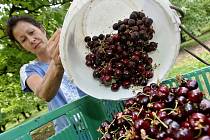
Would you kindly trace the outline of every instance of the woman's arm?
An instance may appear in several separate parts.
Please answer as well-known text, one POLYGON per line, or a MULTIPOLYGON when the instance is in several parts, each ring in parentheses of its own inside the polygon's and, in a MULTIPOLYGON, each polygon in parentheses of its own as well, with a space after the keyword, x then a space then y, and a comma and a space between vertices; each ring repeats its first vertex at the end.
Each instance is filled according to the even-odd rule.
POLYGON ((56 66, 55 64, 51 63, 50 62, 48 70, 43 78, 37 74, 33 74, 26 80, 27 84, 29 87, 34 93, 36 95, 40 98, 48 102, 55 96, 60 86, 63 75, 64 69, 63 71, 63 67, 56 66))
POLYGON ((43 78, 37 74, 32 74, 26 81, 27 84, 32 91, 40 98, 44 100, 49 102, 56 94, 60 86, 62 79, 64 71, 59 55, 59 46, 58 46, 60 34, 60 30, 57 30, 54 34, 49 40, 48 45, 48 49, 49 53, 51 56, 51 61, 50 61, 48 69, 45 76, 43 78))

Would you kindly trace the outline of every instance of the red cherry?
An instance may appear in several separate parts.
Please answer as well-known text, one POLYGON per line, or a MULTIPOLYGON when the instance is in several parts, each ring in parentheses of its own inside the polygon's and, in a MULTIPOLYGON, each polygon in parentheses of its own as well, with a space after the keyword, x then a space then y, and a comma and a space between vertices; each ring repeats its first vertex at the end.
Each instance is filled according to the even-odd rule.
POLYGON ((129 80, 125 80, 124 82, 123 80, 122 86, 123 88, 128 89, 129 88, 131 83, 130 82, 129 80))
POLYGON ((111 90, 114 91, 118 91, 120 87, 120 85, 116 83, 112 83, 111 90))
POLYGON ((189 89, 185 87, 179 87, 178 90, 177 94, 179 95, 177 96, 187 96, 187 91, 188 93, 189 89))
POLYGON ((203 98, 203 93, 198 89, 194 89, 196 90, 189 91, 187 94, 188 99, 192 102, 195 103, 200 103, 201 102, 203 98))
POLYGON ((193 90, 198 88, 198 84, 196 80, 187 80, 186 86, 189 90, 193 90))

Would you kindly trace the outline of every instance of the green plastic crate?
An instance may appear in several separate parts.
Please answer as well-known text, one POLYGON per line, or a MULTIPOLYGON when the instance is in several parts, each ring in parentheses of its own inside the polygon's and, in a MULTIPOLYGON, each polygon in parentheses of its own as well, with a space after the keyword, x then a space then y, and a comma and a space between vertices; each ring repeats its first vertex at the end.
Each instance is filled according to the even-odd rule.
MULTIPOLYGON (((58 109, 51 112, 45 114, 39 117, 27 122, 1 134, 0 135, 0 140, 33 140, 30 133, 34 130, 55 119, 65 114, 70 124, 69 126, 59 133, 48 138, 50 140, 97 140, 100 134, 96 131, 102 121, 107 120, 111 120, 114 113, 118 112, 123 110, 123 101, 109 101, 99 100, 89 96, 86 96, 76 101, 66 105, 58 109)), ((202 69, 185 74, 184 73, 184 77, 191 79, 196 79, 198 82, 200 90, 207 94, 208 97, 210 93, 210 86, 209 82, 210 76, 210 66, 202 69)), ((177 84, 174 78, 163 81, 163 83, 167 84, 170 86, 177 85, 177 84)))

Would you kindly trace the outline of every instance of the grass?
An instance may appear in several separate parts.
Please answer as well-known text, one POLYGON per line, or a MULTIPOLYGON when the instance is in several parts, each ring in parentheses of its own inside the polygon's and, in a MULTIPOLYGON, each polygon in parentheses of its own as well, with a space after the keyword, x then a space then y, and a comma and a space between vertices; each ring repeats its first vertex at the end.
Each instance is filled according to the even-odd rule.
POLYGON ((26 119, 22 119, 20 123, 8 123, 6 126, 6 131, 8 131, 10 129, 20 125, 24 123, 25 122, 30 121, 30 120, 42 115, 43 113, 44 115, 47 111, 47 107, 46 109, 41 110, 43 111, 37 112, 33 112, 32 116, 30 118, 26 119))
MULTIPOLYGON (((180 48, 182 49, 187 48, 198 45, 198 43, 192 39, 192 40, 187 41, 183 43, 182 43, 180 48)), ((207 33, 199 37, 196 37, 202 42, 204 42, 210 40, 210 32, 207 32, 207 33)))
MULTIPOLYGON (((175 64, 169 72, 167 76, 167 78, 175 77, 177 75, 187 73, 191 71, 193 71, 201 68, 206 67, 206 65, 199 61, 195 58, 191 56, 190 57, 186 57, 184 58, 180 61, 175 64)), ((198 55, 198 56, 203 59, 207 61, 210 60, 210 56, 208 52, 204 52, 198 55)))

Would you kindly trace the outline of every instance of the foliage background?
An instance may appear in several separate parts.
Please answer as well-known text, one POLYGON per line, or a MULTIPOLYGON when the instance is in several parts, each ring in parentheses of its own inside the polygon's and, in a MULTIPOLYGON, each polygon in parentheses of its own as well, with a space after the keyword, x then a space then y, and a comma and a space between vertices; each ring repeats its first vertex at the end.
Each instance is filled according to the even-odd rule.
MULTIPOLYGON (((24 51, 14 43, 10 42, 5 32, 5 28, 6 22, 9 17, 13 15, 25 14, 29 14, 34 17, 39 21, 44 24, 45 29, 49 35, 55 31, 57 27, 61 27, 63 22, 64 17, 70 5, 72 0, 0 0, 0 132, 4 131, 9 124, 14 123, 18 123, 28 118, 32 114, 37 112, 46 107, 46 104, 40 100, 32 94, 26 94, 22 92, 20 88, 19 77, 19 70, 22 65, 35 58, 36 57, 24 51)), ((186 14, 181 23, 190 31, 197 36, 204 34, 210 30, 210 0, 170 0, 173 4, 181 8, 186 14)), ((189 38, 186 34, 182 33, 182 42, 189 40, 189 38)))

